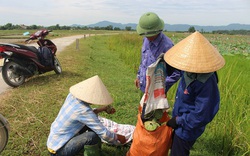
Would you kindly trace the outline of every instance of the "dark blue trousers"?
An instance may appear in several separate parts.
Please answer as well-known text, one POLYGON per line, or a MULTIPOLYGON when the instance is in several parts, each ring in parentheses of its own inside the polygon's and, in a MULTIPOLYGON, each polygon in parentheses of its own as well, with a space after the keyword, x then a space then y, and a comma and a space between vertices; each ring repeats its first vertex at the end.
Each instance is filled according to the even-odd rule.
POLYGON ((189 156, 190 150, 194 144, 196 140, 194 141, 186 141, 180 138, 174 133, 172 146, 170 156, 189 156))

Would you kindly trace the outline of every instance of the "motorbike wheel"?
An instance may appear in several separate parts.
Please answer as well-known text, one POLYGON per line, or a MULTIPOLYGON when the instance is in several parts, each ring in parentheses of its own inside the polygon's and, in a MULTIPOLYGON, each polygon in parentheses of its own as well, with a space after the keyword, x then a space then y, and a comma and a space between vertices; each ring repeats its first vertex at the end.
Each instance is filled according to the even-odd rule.
POLYGON ((3 151, 6 146, 8 142, 9 136, 9 124, 7 120, 0 114, 0 153, 3 151))
POLYGON ((54 70, 56 74, 61 74, 62 72, 62 68, 59 61, 55 56, 54 58, 54 70))
POLYGON ((18 66, 18 64, 12 61, 8 62, 6 62, 2 68, 2 75, 4 80, 9 86, 13 87, 17 87, 21 85, 25 82, 25 76, 23 75, 21 75, 15 72, 14 67, 14 66, 18 66))

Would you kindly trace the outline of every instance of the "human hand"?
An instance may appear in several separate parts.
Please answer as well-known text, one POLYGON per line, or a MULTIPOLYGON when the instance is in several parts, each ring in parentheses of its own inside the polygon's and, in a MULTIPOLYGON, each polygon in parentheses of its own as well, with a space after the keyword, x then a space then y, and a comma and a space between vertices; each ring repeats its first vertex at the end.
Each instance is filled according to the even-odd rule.
POLYGON ((172 118, 167 122, 167 126, 172 127, 170 128, 176 129, 178 126, 176 122, 176 118, 172 118))
POLYGON ((108 114, 114 114, 116 112, 115 108, 111 107, 113 106, 107 105, 109 106, 106 106, 105 112, 108 114))
POLYGON ((117 134, 117 138, 120 142, 122 144, 126 143, 126 139, 125 136, 117 134))
POLYGON ((138 77, 137 80, 136 78, 134 82, 137 89, 139 88, 139 84, 140 84, 138 77))

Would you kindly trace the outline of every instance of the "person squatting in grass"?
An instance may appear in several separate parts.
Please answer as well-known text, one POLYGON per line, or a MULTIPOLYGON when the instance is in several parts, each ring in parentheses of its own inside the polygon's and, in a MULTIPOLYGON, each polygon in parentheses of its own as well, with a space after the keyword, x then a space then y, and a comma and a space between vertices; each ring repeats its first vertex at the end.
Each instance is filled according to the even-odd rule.
POLYGON ((174 134, 171 152, 171 156, 188 156, 191 148, 194 144, 198 137, 200 137, 203 133, 207 124, 211 122, 217 113, 219 109, 220 98, 218 86, 218 79, 216 71, 222 68, 226 62, 217 50, 203 35, 198 32, 195 32, 181 41, 165 53, 164 59, 169 65, 182 71, 182 76, 176 92, 176 97, 172 113, 172 118, 166 124, 174 129, 174 134))
POLYGON ((114 113, 116 109, 106 110, 108 109, 107 105, 111 104, 113 100, 108 91, 98 76, 93 77, 74 85, 70 88, 70 92, 67 97, 58 115, 55 120, 52 124, 50 129, 50 133, 48 137, 47 144, 48 149, 50 154, 54 156, 73 156, 79 153, 84 149, 84 156, 99 156, 101 148, 101 139, 111 144, 118 145, 126 143, 126 139, 124 136, 111 132, 104 126, 102 124, 98 118, 97 113, 104 111, 110 114, 114 113), (93 110, 89 105, 103 105, 104 107, 97 108, 93 110), (86 132, 86 128, 88 129, 86 132))
MULTIPOLYGON (((136 30, 139 35, 144 36, 141 51, 141 60, 139 68, 135 82, 136 87, 141 89, 142 93, 145 93, 146 81, 146 71, 149 65, 150 65, 155 62, 162 53, 165 53, 174 45, 172 41, 162 32, 165 26, 164 21, 160 19, 158 15, 152 12, 147 12, 142 15, 139 20, 139 24, 137 26, 136 30)), ((180 73, 179 71, 172 68, 168 68, 168 65, 167 67, 167 71, 168 75, 166 78, 166 88, 165 92, 167 92, 172 85, 178 81, 180 77, 180 73)))

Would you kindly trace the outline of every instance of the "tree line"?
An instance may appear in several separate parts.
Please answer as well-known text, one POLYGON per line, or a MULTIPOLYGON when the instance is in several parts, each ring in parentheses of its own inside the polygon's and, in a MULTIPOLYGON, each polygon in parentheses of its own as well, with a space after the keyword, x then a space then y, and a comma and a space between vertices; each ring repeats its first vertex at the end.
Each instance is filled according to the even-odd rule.
POLYGON ((111 25, 109 25, 105 27, 101 27, 95 26, 97 27, 78 26, 61 26, 58 24, 46 27, 37 25, 26 26, 24 25, 14 25, 11 23, 7 23, 7 24, 0 26, 0 30, 23 30, 21 29, 35 30, 44 28, 52 30, 70 30, 74 29, 81 30, 87 30, 91 29, 98 30, 115 30, 119 31, 120 30, 124 30, 131 31, 132 29, 132 27, 128 26, 124 28, 126 29, 122 29, 118 27, 114 27, 111 25))
MULTIPOLYGON (((8 23, 2 26, 0 24, 0 30, 15 30, 15 29, 19 30, 23 29, 34 30, 46 28, 46 29, 55 30, 70 30, 74 29, 79 30, 90 30, 88 29, 96 30, 110 30, 121 31, 119 30, 133 31, 132 27, 128 26, 124 28, 126 29, 122 29, 118 27, 114 27, 111 25, 109 25, 105 27, 101 27, 95 26, 96 27, 78 26, 61 26, 58 24, 46 27, 38 25, 32 25, 28 26, 22 25, 13 25, 12 23, 8 23)), ((243 35, 250 35, 250 30, 215 30, 217 31, 213 31, 210 33, 217 34, 225 34, 234 35, 238 34, 243 35)), ((195 27, 191 26, 187 31, 188 32, 196 32, 195 27)), ((204 31, 203 30, 203 29, 202 28, 201 33, 209 33, 204 31)))
POLYGON ((237 34, 244 35, 250 35, 250 30, 219 30, 215 31, 212 31, 212 33, 217 34, 222 34, 237 35, 237 34))
MULTIPOLYGON (((221 34, 236 35, 250 35, 250 30, 217 30, 215 31, 210 32, 213 34, 221 34)), ((195 27, 191 26, 190 28, 189 26, 188 32, 193 32, 197 31, 195 29, 195 27)), ((201 28, 201 33, 208 33, 206 32, 202 29, 201 28)))

